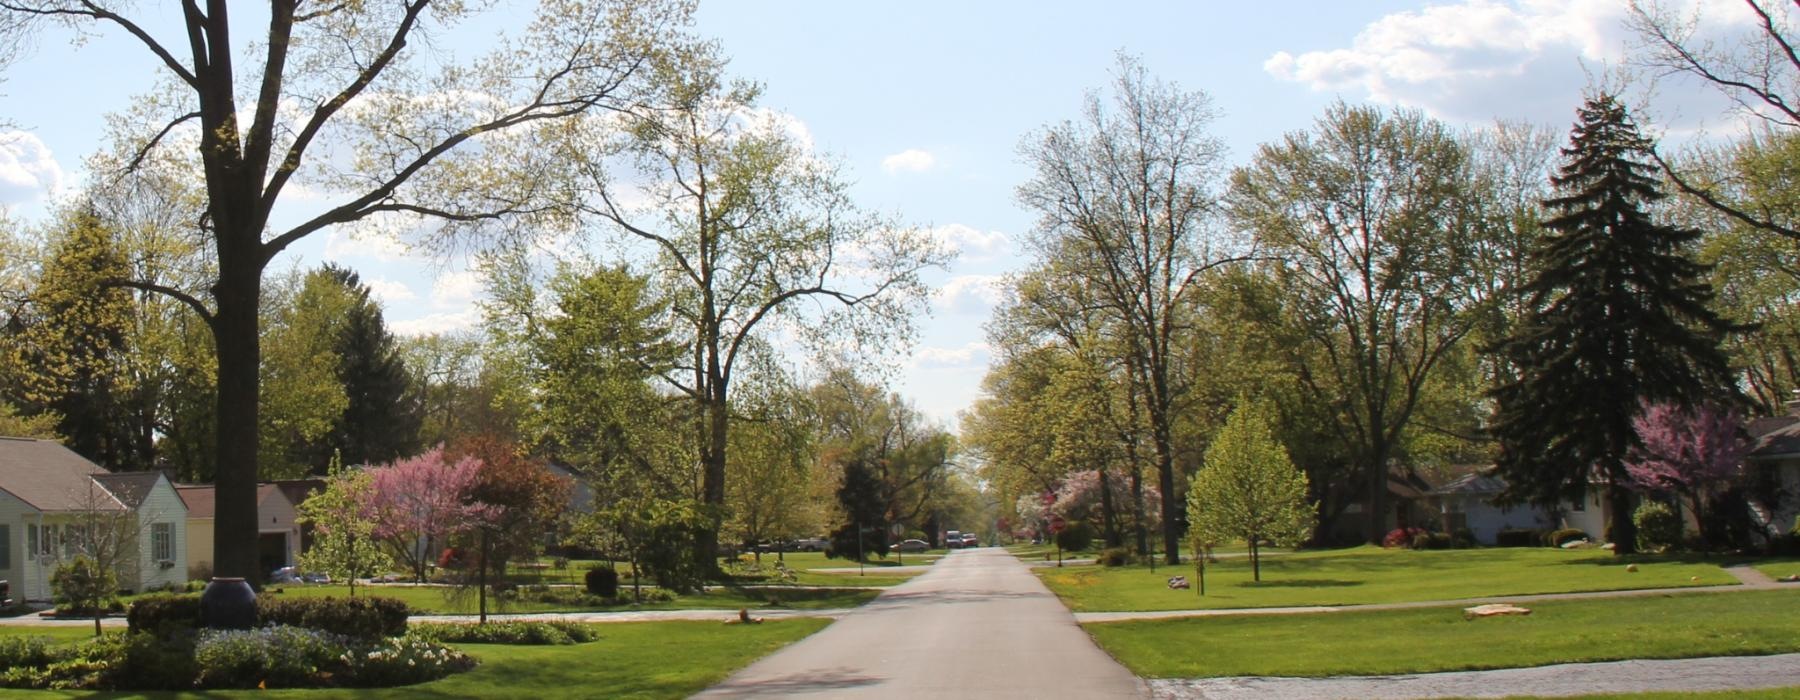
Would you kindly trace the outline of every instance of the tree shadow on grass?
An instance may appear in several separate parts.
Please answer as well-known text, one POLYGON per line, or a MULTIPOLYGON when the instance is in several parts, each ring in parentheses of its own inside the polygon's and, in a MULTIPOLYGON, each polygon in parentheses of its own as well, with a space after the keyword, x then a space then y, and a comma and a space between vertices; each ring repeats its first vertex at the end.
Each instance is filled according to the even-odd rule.
POLYGON ((1356 581, 1336 579, 1290 579, 1282 580, 1269 579, 1259 582, 1241 582, 1236 585, 1245 588, 1318 588, 1349 587, 1365 585, 1363 581, 1356 581))

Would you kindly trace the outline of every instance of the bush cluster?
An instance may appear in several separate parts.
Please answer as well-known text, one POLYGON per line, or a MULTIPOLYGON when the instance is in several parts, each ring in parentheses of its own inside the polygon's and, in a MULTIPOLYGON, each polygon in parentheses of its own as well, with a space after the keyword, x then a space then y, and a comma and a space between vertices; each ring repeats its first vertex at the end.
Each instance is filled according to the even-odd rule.
POLYGON ((403 601, 385 597, 323 598, 282 598, 266 596, 258 599, 258 623, 297 626, 363 640, 400 636, 406 632, 409 609, 403 601))
POLYGON ((618 592, 619 576, 617 570, 609 566, 602 566, 589 569, 585 575, 585 583, 587 592, 591 595, 610 598, 616 597, 618 592))
POLYGON ((1412 548, 1416 540, 1421 536, 1426 535, 1426 531, 1421 528, 1410 527, 1392 529, 1383 539, 1382 546, 1386 548, 1412 548))
POLYGON ((1088 549, 1092 544, 1094 535, 1092 527, 1083 522, 1070 522, 1064 529, 1054 535, 1056 543, 1065 551, 1080 551, 1088 549))
POLYGON ((356 686, 377 687, 423 682, 474 667, 474 660, 434 640, 411 636, 361 641, 322 631, 278 625, 249 630, 203 631, 162 638, 152 634, 111 633, 72 644, 52 647, 45 639, 0 639, 0 687, 13 688, 85 690, 181 690, 223 688, 356 686))
POLYGON ((1663 550, 1679 543, 1682 535, 1683 524, 1679 515, 1667 505, 1654 501, 1646 501, 1633 512, 1633 521, 1637 529, 1637 545, 1640 550, 1650 552, 1663 550))
POLYGON ((349 646, 346 637, 318 630, 284 625, 273 625, 252 630, 207 630, 200 633, 194 651, 194 658, 198 671, 196 683, 203 688, 308 687, 320 684, 320 675, 340 663, 349 646))
POLYGON ((412 626, 412 634, 418 638, 444 643, 477 643, 523 645, 564 645, 589 642, 598 639, 599 635, 591 626, 565 621, 507 621, 482 624, 450 623, 423 623, 412 626))
POLYGON ((1128 565, 1133 561, 1134 557, 1129 549, 1125 547, 1114 547, 1101 550, 1096 557, 1098 563, 1107 567, 1116 567, 1128 565))
MULTIPOLYGON (((263 625, 277 624, 314 629, 357 639, 367 640, 404 634, 409 610, 403 601, 385 597, 325 598, 286 598, 263 596, 257 599, 258 622, 263 625)), ((200 625, 199 597, 191 595, 153 595, 139 598, 127 613, 128 629, 133 632, 147 632, 165 636, 177 631, 197 629, 200 625)))

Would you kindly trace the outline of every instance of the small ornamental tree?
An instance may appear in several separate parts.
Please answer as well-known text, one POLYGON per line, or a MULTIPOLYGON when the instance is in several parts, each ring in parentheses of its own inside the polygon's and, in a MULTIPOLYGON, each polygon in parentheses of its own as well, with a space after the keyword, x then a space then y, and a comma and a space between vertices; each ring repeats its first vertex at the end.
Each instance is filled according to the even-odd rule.
POLYGON ((1316 517, 1314 507, 1306 501, 1307 478, 1292 464, 1285 448, 1275 438, 1268 404, 1241 400, 1204 455, 1204 464, 1190 485, 1187 508, 1190 537, 1198 559, 1205 545, 1239 538, 1248 542, 1254 580, 1260 581, 1260 544, 1266 540, 1283 547, 1300 543, 1312 531, 1316 517))
POLYGON ((67 605, 70 610, 92 615, 94 624, 94 634, 99 637, 102 633, 101 620, 118 587, 117 577, 112 569, 102 567, 94 560, 84 555, 79 555, 57 566, 51 576, 51 583, 55 592, 55 602, 67 605))
MULTIPOLYGON (((1067 475, 1055 492, 1055 501, 1049 508, 1049 512, 1061 516, 1070 521, 1086 522, 1097 527, 1101 526, 1101 496, 1099 470, 1082 470, 1067 475)), ((1144 484, 1144 490, 1143 527, 1153 530, 1160 525, 1161 497, 1160 491, 1154 484, 1144 484)), ((1119 471, 1112 471, 1107 474, 1108 484, 1114 494, 1130 494, 1129 475, 1119 471)), ((1037 500, 1039 497, 1025 497, 1037 500)))
POLYGON ((424 581, 426 565, 434 560, 434 544, 445 542, 453 535, 468 531, 487 521, 495 508, 472 500, 482 464, 478 458, 467 457, 451 462, 446 457, 443 447, 439 446, 417 456, 397 461, 368 471, 372 482, 368 511, 375 524, 374 536, 388 544, 392 553, 413 571, 416 581, 424 581))
POLYGON ((311 545, 298 559, 302 570, 324 573, 347 582, 350 596, 354 597, 356 578, 370 576, 393 567, 393 561, 377 540, 375 523, 370 505, 374 488, 372 475, 366 472, 345 470, 338 455, 334 454, 330 462, 326 488, 300 504, 298 522, 312 525, 314 532, 311 545))
POLYGON ((1739 475, 1749 448, 1740 417, 1734 410, 1708 405, 1686 408, 1674 403, 1645 404, 1641 413, 1633 422, 1639 442, 1626 457, 1625 468, 1632 482, 1642 489, 1672 493, 1682 499, 1694 515, 1703 539, 1707 496, 1714 488, 1728 483, 1739 475))

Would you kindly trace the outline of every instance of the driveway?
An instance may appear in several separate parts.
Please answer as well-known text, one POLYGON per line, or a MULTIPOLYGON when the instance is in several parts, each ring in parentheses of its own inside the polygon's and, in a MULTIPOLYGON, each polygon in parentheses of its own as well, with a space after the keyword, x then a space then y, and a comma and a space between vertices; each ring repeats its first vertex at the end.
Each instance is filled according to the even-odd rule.
POLYGON ((855 697, 860 698, 1142 698, 1147 691, 1136 677, 1095 646, 1068 611, 1017 558, 996 547, 957 551, 935 564, 929 572, 896 587, 819 632, 749 666, 697 698, 855 697))

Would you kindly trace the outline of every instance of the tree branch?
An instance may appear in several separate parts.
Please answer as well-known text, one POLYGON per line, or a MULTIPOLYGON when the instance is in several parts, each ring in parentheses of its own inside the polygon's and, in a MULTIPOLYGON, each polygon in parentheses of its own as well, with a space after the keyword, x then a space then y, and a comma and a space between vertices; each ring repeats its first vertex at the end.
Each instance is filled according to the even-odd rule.
POLYGON ((99 285, 108 288, 131 288, 161 294, 180 302, 196 312, 210 327, 214 321, 214 314, 197 298, 187 293, 173 287, 137 280, 114 279, 103 281, 99 285))

